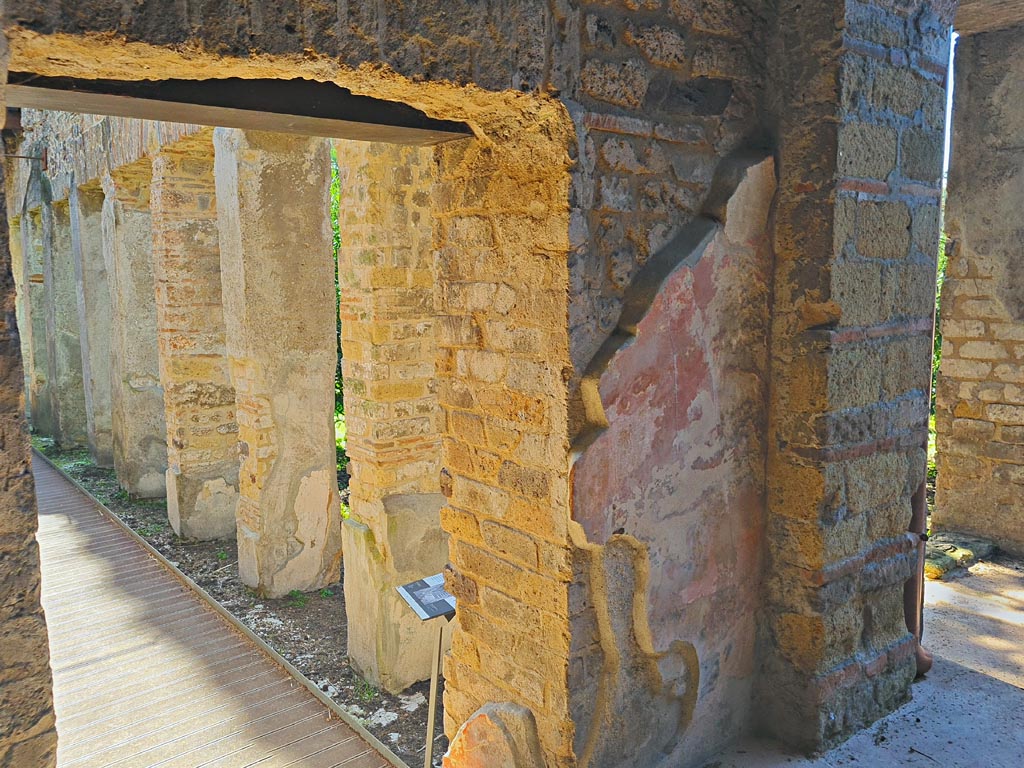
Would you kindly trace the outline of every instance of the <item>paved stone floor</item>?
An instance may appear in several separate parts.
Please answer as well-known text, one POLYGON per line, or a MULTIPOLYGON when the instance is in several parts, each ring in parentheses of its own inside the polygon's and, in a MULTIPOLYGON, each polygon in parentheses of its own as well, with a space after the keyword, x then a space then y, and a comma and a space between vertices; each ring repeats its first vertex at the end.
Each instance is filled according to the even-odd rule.
POLYGON ((393 764, 242 634, 236 631, 98 508, 96 504, 38 456, 33 463, 40 513, 39 538, 43 573, 42 598, 49 629, 58 740, 58 768, 156 768, 240 768, 257 765, 263 768, 386 768, 393 764))
POLYGON ((804 768, 915 766, 942 768, 1021 768, 1024 764, 1024 563, 1003 562, 999 564, 981 563, 973 567, 968 575, 946 582, 926 582, 925 646, 936 654, 935 668, 913 687, 913 701, 877 724, 817 759, 794 757, 759 742, 746 743, 707 764, 706 768, 804 768))

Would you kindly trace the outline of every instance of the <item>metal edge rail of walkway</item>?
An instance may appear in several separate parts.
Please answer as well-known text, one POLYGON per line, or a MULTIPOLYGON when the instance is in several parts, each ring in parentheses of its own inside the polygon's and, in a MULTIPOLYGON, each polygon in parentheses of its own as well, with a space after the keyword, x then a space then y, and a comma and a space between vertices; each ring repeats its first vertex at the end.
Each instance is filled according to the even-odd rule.
MULTIPOLYGON (((203 604, 210 609, 233 630, 247 640, 311 694, 315 699, 327 709, 330 717, 336 718, 349 727, 388 763, 396 768, 409 768, 406 764, 359 722, 309 680, 292 664, 220 604, 214 598, 174 565, 159 551, 122 521, 119 517, 51 460, 33 446, 32 453, 33 461, 41 461, 92 503, 101 517, 125 534, 138 545, 157 563, 203 604)), ((35 484, 40 483, 33 472, 35 484)))

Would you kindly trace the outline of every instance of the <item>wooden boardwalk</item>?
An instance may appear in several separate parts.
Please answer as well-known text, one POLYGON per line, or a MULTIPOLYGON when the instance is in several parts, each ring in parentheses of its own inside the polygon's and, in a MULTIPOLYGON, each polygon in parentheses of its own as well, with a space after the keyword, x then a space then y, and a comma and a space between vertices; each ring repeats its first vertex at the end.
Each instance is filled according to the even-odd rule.
POLYGON ((59 768, 241 768, 254 765, 263 768, 390 768, 392 763, 271 658, 232 626, 101 511, 97 504, 38 456, 33 462, 39 509, 39 539, 42 563, 42 599, 49 629, 57 724, 59 768))

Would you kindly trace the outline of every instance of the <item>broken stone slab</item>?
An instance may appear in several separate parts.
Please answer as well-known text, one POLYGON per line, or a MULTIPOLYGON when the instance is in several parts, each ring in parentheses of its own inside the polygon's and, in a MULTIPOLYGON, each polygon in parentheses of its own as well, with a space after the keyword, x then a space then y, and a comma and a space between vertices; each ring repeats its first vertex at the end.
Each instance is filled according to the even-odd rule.
POLYGON ((930 579, 939 580, 959 568, 966 568, 978 561, 990 557, 996 548, 992 541, 979 537, 956 532, 943 531, 936 533, 930 537, 927 543, 925 566, 925 575, 930 579))
POLYGON ((480 708, 460 727, 443 759, 443 768, 541 768, 545 763, 537 734, 537 726, 532 712, 524 707, 509 703, 496 704, 492 703, 480 708))

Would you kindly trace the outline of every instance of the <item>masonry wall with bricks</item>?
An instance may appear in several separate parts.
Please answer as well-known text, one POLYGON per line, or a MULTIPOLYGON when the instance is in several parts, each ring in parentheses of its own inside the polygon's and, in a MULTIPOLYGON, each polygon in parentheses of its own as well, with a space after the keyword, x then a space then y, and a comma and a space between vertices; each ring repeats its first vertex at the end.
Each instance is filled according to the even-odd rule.
POLYGON ((1024 554, 1024 287, 1021 273, 1024 233, 1019 210, 1024 196, 1024 131, 1021 127, 1024 113, 1017 99, 1008 96, 1024 85, 1024 46, 1021 26, 962 38, 957 47, 953 145, 947 213, 948 265, 941 300, 942 360, 936 388, 937 475, 936 506, 932 521, 936 529, 968 532, 992 539, 1009 551, 1024 554))
POLYGON ((444 498, 440 492, 442 414, 438 402, 437 366, 439 323, 436 306, 432 211, 437 172, 433 149, 341 140, 334 142, 339 188, 339 288, 345 408, 350 479, 349 516, 342 529, 349 655, 361 675, 389 690, 398 691, 429 675, 434 652, 434 627, 419 620, 394 589, 398 586, 441 571, 448 560, 448 545, 439 520, 444 498))
MULTIPOLYGON (((353 517, 345 536, 363 524, 386 565, 394 520, 435 517, 441 525, 421 533, 447 544, 447 579, 460 604, 446 664, 445 719, 452 768, 478 765, 482 754, 503 754, 522 766, 698 765, 720 743, 759 730, 812 750, 839 740, 907 699, 917 646, 904 614, 904 587, 916 568, 918 540, 906 532, 923 478, 949 8, 946 3, 837 0, 780 3, 663 1, 467 4, 462 14, 434 1, 407 7, 352 2, 339 9, 255 3, 216 13, 148 1, 126 10, 108 0, 86 0, 72 13, 34 6, 6 19, 13 70, 71 77, 311 77, 470 124, 474 137, 421 152, 381 146, 336 145, 349 202, 342 218, 346 384, 351 386, 353 517), (708 492, 687 502, 662 493, 661 471, 682 489, 706 482, 708 492), (656 365, 662 356, 690 350, 678 378, 656 365), (633 447, 641 432, 658 435, 651 458, 633 447), (660 421, 646 394, 673 416, 660 421), (644 748, 633 749, 641 716, 644 748)), ((247 318, 269 305, 258 296, 274 233, 262 211, 295 202, 283 194, 288 179, 324 179, 326 146, 231 131, 217 134, 217 197, 227 342, 246 459, 243 495, 255 500, 279 447, 272 388, 256 386, 267 359, 247 318)), ((78 187, 195 129, 111 121, 127 145, 75 138, 94 126, 58 116, 52 128, 56 176, 75 166, 78 187)), ((326 296, 316 281, 278 303, 280 323, 308 321, 309 335, 324 336, 326 296)), ((311 193, 296 218, 312 228, 327 213, 311 193)))
POLYGON ((764 631, 768 652, 762 676, 762 712, 775 711, 768 727, 794 744, 826 744, 906 700, 915 670, 915 644, 904 621, 903 584, 914 571, 920 545, 907 533, 913 495, 924 482, 934 264, 937 243, 943 90, 949 19, 941 8, 849 2, 842 7, 784 4, 776 37, 773 69, 786 83, 775 112, 780 158, 779 196, 775 213, 775 271, 768 465, 766 609, 764 631), (786 716, 768 707, 781 698, 789 703, 786 716), (832 41, 824 58, 814 38, 832 41), (798 30, 797 17, 817 19, 798 30))

